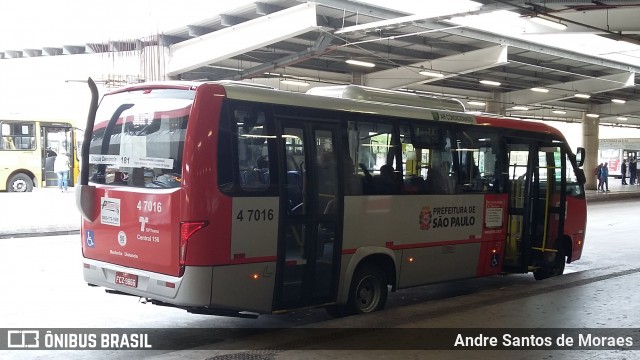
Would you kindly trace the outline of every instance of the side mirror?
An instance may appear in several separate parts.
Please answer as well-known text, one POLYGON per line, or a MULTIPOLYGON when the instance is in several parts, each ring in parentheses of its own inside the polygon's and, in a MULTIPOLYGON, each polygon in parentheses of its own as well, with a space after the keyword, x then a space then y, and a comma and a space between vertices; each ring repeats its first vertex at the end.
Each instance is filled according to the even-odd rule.
POLYGON ((582 147, 578 147, 577 150, 576 155, 576 159, 577 167, 582 167, 584 163, 585 159, 585 149, 582 147))

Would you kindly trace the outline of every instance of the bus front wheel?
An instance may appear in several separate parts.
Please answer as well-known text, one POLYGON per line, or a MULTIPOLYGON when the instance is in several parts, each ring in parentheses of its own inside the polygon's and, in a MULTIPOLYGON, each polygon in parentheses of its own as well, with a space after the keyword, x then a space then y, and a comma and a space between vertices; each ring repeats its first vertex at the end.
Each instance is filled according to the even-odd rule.
POLYGON ((562 245, 556 252, 554 264, 552 268, 539 268, 533 272, 535 280, 542 280, 550 277, 562 275, 564 272, 566 261, 566 253, 565 249, 562 245))
POLYGON ((365 264, 356 270, 352 281, 349 298, 349 306, 355 314, 360 314, 369 313, 380 310, 385 306, 388 294, 386 274, 379 267, 372 264, 365 264))
POLYGON ((19 173, 14 175, 9 179, 7 191, 12 192, 31 192, 33 189, 33 182, 31 178, 27 175, 22 173, 19 173))

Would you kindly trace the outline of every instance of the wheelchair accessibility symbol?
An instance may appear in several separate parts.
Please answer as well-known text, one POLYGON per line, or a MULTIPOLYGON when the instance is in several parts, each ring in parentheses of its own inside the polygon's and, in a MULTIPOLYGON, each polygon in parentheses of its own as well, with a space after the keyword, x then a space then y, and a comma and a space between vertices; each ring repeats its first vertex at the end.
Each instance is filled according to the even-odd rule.
POLYGON ((95 247, 95 241, 94 234, 93 230, 87 230, 86 233, 86 244, 87 246, 92 248, 95 247))
POLYGON ((490 266, 493 267, 494 267, 498 266, 499 262, 499 254, 494 253, 491 260, 490 266))

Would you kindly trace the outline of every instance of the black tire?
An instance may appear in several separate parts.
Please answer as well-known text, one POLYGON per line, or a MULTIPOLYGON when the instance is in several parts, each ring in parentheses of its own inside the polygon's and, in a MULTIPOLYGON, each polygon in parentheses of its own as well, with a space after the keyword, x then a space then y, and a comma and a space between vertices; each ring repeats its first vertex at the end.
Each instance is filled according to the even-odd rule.
POLYGON ((19 173, 12 176, 9 180, 7 188, 7 192, 31 192, 33 189, 33 181, 27 174, 19 173))
POLYGON ((554 264, 553 268, 539 268, 533 272, 535 280, 542 280, 550 277, 562 275, 564 271, 566 263, 566 252, 564 246, 561 246, 556 253, 554 264))
POLYGON ((366 264, 359 267, 356 271, 352 280, 350 290, 348 308, 353 314, 361 314, 374 312, 383 309, 386 303, 388 292, 386 274, 376 265, 366 264))

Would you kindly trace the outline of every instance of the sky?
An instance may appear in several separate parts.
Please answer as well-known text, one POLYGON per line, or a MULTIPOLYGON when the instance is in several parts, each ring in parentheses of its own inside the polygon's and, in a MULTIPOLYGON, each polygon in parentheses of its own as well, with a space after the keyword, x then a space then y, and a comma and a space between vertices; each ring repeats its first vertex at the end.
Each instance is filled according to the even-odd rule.
POLYGON ((65 45, 84 45, 85 43, 136 38, 144 37, 180 27, 199 20, 213 17, 229 9, 237 8, 255 1, 245 0, 222 1, 218 0, 120 0, 99 1, 82 0, 0 0, 0 51, 13 49, 20 50, 27 48, 58 47, 65 45))

